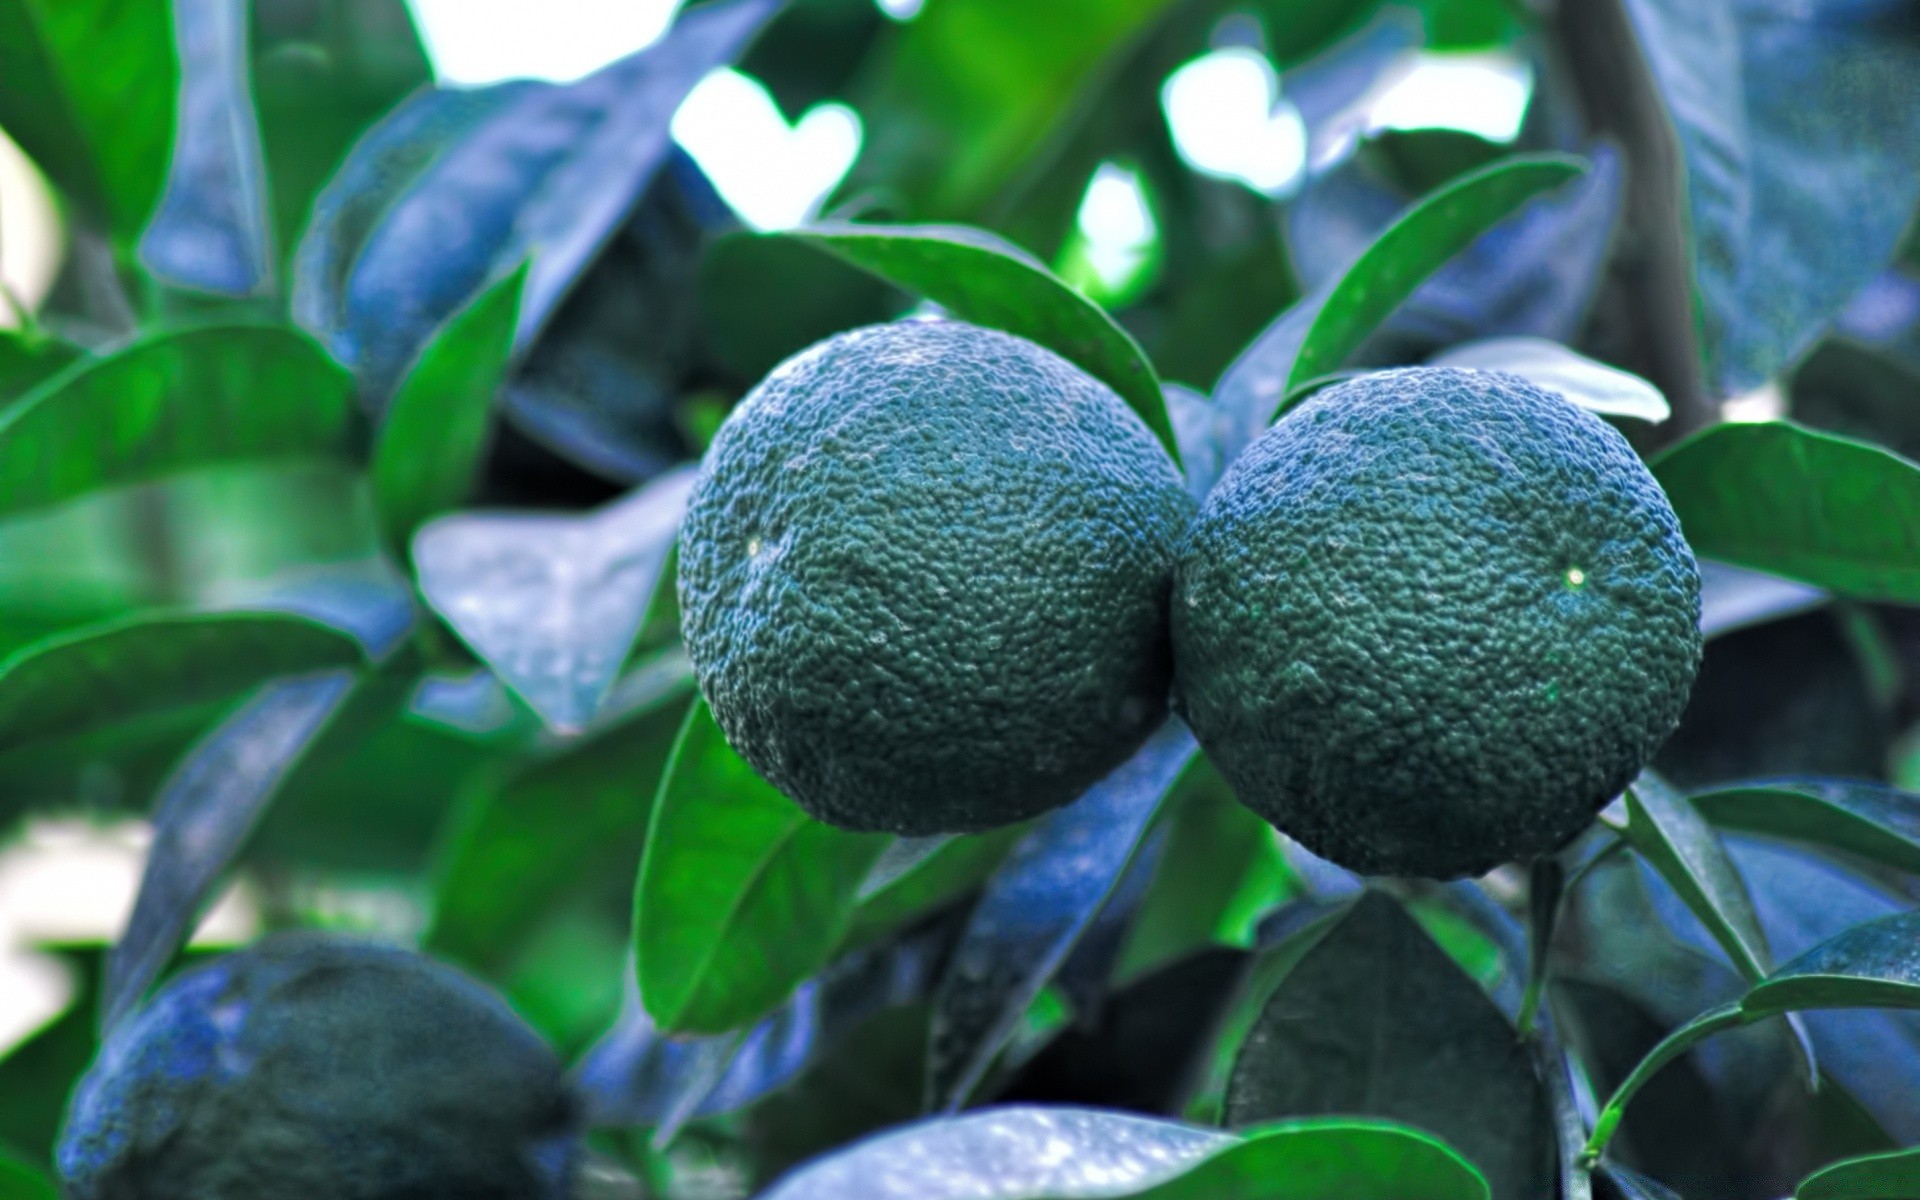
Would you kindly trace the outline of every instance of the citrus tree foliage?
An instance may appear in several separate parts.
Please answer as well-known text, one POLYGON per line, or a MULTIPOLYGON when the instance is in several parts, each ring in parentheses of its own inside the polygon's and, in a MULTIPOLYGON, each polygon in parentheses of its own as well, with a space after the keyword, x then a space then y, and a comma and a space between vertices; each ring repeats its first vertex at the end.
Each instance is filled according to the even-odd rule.
MULTIPOLYGON (((657 43, 576 82, 440 88, 402 0, 0 0, 0 123, 60 198, 63 268, 45 303, 0 332, 0 840, 49 815, 145 816, 155 833, 136 903, 115 942, 53 946, 77 984, 67 1010, 0 1053, 0 1196, 58 1196, 61 1117, 107 1032, 166 1025, 148 999, 201 955, 184 943, 222 889, 247 880, 273 926, 369 925, 491 985, 571 1067, 551 1161, 576 1196, 1256 1200, 1920 1197, 1920 339, 1920 18, 1907 0, 933 0, 907 20, 867 0, 698 0, 657 43), (1072 802, 987 831, 912 837, 823 825, 742 759, 694 685, 677 606, 678 534, 706 445, 724 414, 780 361, 830 336, 929 310, 1028 340, 1109 390, 1195 504, 1273 420, 1350 376, 1417 364, 1509 372, 1579 403, 1626 434, 1700 559, 1702 662, 1676 733, 1598 819, 1552 853, 1469 880, 1363 879, 1302 849, 1241 804, 1176 715, 1072 802), (701 77, 731 65, 763 81, 789 121, 827 100, 860 114, 864 148, 813 224, 753 232, 671 136, 671 117, 701 77), (1176 69, 1220 48, 1267 58, 1306 144, 1299 177, 1265 191, 1197 169, 1175 144, 1160 98, 1176 69), (1421 54, 1497 55, 1532 81, 1514 137, 1371 126, 1365 108, 1421 54), (1093 178, 1120 170, 1140 186, 1153 236, 1125 280, 1100 276, 1076 216, 1093 178)), ((1538 769, 1610 777, 1616 766, 1540 759, 1538 769)))

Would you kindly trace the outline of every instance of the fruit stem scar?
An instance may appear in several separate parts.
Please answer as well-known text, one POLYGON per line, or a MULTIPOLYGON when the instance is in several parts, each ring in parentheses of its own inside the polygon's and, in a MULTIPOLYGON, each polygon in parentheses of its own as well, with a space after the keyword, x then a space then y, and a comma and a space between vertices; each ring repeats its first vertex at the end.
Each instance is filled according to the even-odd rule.
POLYGON ((1566 569, 1564 576, 1566 585, 1571 589, 1577 590, 1584 586, 1587 577, 1585 571, 1577 565, 1566 569))

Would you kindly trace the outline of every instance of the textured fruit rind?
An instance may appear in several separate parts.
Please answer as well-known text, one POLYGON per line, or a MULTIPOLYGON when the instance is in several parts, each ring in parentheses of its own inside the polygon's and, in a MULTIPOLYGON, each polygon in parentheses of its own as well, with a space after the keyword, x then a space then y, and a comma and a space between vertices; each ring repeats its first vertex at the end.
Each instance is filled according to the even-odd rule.
POLYGON ((1620 434, 1566 399, 1508 375, 1420 367, 1368 375, 1319 393, 1291 411, 1238 458, 1209 497, 1179 552, 1172 619, 1178 702, 1202 744, 1243 802, 1313 851, 1362 873, 1453 878, 1555 849, 1576 834, 1631 779, 1678 722, 1700 659, 1699 574, 1669 502, 1620 434))
POLYGON ((490 1200, 564 1200, 577 1148, 574 1109, 557 1056, 497 996, 444 965, 397 948, 303 933, 279 935, 183 974, 112 1031, 74 1095, 56 1153, 71 1200, 141 1197, 152 1200, 390 1200, 454 1196, 490 1200))
POLYGON ((730 744, 775 786, 819 819, 847 828, 918 835, 988 829, 1065 804, 1125 759, 1163 719, 1171 667, 1165 619, 1173 552, 1193 508, 1177 470, 1144 424, 1111 390, 1050 351, 1008 334, 940 320, 857 329, 818 344, 777 368, 733 413, 712 444, 682 532, 679 583, 684 635, 700 686, 730 744))

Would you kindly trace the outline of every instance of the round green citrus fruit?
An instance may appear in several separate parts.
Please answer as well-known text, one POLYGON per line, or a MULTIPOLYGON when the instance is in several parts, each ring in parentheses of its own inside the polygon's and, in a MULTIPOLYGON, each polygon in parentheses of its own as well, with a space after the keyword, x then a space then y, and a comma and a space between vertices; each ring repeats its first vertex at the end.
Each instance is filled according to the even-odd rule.
POLYGON ((306 933, 281 934, 188 971, 111 1030, 73 1097, 56 1155, 71 1200, 141 1197, 150 1200, 380 1200, 458 1196, 486 1200, 565 1200, 579 1145, 576 1109, 555 1053, 495 995, 452 969, 406 950, 306 933))
POLYGON ((817 818, 845 828, 917 835, 990 829, 1063 805, 1124 760, 1163 719, 1171 667, 1165 616, 1174 549, 1193 508, 1175 466, 1139 418, 1109 388, 1050 351, 1017 337, 956 322, 911 322, 864 328, 819 343, 781 365, 736 408, 711 445, 682 530, 679 575, 684 636, 700 687, 729 743, 765 778, 817 818))
POLYGON ((1701 655, 1699 574, 1671 505, 1621 435, 1568 400, 1510 375, 1418 367, 1367 375, 1319 393, 1289 412, 1228 468, 1180 548, 1172 615, 1177 701, 1203 746, 1242 801, 1314 852, 1362 873, 1454 878, 1553 850, 1576 834, 1629 782, 1679 720, 1701 655))

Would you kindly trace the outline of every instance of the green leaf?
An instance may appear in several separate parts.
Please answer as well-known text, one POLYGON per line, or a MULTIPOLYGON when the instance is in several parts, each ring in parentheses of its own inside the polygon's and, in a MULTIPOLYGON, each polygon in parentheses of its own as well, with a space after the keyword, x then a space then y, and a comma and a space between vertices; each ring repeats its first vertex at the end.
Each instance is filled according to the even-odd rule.
POLYGON ((1658 423, 1668 420, 1672 412, 1664 395, 1652 384, 1636 374, 1593 360, 1557 342, 1537 337, 1500 337, 1465 343, 1448 350, 1428 361, 1431 366, 1447 366, 1513 374, 1543 388, 1566 396, 1582 407, 1596 413, 1658 423))
POLYGON ((1014 844, 1030 830, 1024 823, 981 834, 896 840, 862 884, 848 940, 858 942, 898 927, 978 888, 1007 856, 1014 844))
POLYGON ((1765 976, 1770 955, 1752 901, 1738 872, 1704 816, 1683 797, 1650 772, 1642 775, 1627 791, 1628 839, 1638 853, 1666 880, 1750 982, 1765 976))
POLYGON ((59 1193, 52 1180, 38 1169, 12 1155, 0 1147, 0 1200, 59 1200, 59 1193))
POLYGON ((371 469, 375 500, 384 531, 394 547, 406 548, 415 530, 428 519, 458 506, 473 488, 486 449, 495 399, 506 379, 528 266, 524 263, 455 313, 429 341, 399 384, 375 445, 371 469))
POLYGON ((75 987, 64 1011, 0 1054, 0 1142, 30 1156, 30 1161, 52 1168, 52 1155, 67 1097, 97 1052, 96 1014, 103 947, 91 944, 49 947, 50 954, 66 967, 75 987))
POLYGON ((42 384, 0 415, 0 515, 57 503, 99 488, 141 482, 197 465, 232 460, 344 454, 356 411, 352 379, 311 340, 289 329, 236 324, 154 336, 107 357, 83 362, 42 384))
POLYGON ((1551 1192, 1555 1155, 1546 1101, 1529 1054, 1512 1025, 1482 990, 1432 940, 1395 899, 1369 890, 1307 950, 1269 998, 1234 1067, 1227 1095, 1226 1122, 1238 1125, 1284 1117, 1331 1115, 1373 1116, 1411 1125, 1444 1139, 1480 1167, 1498 1200, 1528 1200, 1551 1192))
POLYGON ((1697 554, 1816 585, 1844 595, 1903 603, 1920 603, 1920 558, 1913 553, 1912 531, 1920 525, 1920 466, 1881 448, 1785 422, 1721 423, 1676 445, 1652 461, 1652 470, 1675 506, 1687 540, 1697 554))
POLYGON ((692 681, 683 657, 675 654, 639 671, 631 708, 602 729, 502 778, 488 778, 470 795, 434 871, 432 915, 424 944, 437 954, 492 973, 510 959, 567 889, 604 859, 621 859, 629 878, 639 861, 651 807, 679 728, 692 681))
POLYGON ((985 231, 959 226, 869 226, 821 223, 790 235, 810 241, 896 285, 922 293, 963 320, 1013 333, 1053 350, 1111 386, 1155 433, 1177 465, 1181 457, 1159 381, 1140 347, 1108 314, 1019 248, 985 231))
POLYGON ((1693 803, 1714 825, 1826 846, 1911 874, 1920 875, 1920 799, 1877 785, 1840 780, 1795 784, 1789 781, 1759 786, 1735 786, 1693 796, 1693 803))
MULTIPOLYGON (((64 342, 43 336, 26 335, 12 330, 0 329, 0 406, 4 404, 59 372, 80 355, 80 349, 64 342)), ((0 310, 7 302, 0 298, 0 310)))
POLYGON ((10 751, 40 739, 70 736, 185 707, 231 699, 276 676, 362 664, 360 644, 336 630, 293 615, 234 612, 133 618, 57 635, 24 648, 0 663, 0 751, 10 751))
POLYGON ((167 173, 174 129, 178 69, 168 0, 0 0, 0 124, 55 183, 91 215, 106 222, 116 237, 130 244, 155 207, 167 173))
POLYGON ((697 701, 688 714, 656 800, 636 890, 635 935, 640 991, 647 1011, 664 1032, 717 1033, 734 1029, 773 1010, 826 963, 846 932, 862 880, 888 844, 884 835, 847 833, 815 821, 761 779, 727 744, 704 701, 697 701))
POLYGON ((1338 369, 1375 328, 1431 274, 1526 202, 1579 176, 1586 167, 1578 160, 1557 154, 1510 158, 1468 174, 1427 197, 1380 235, 1338 282, 1319 307, 1288 376, 1287 390, 1338 369))
POLYGON ((1212 1153, 1175 1178, 1127 1195, 1142 1200, 1487 1200, 1490 1188, 1479 1170, 1444 1143, 1417 1130, 1385 1122, 1327 1119, 1287 1122, 1245 1131, 1246 1141, 1212 1153))
POLYGON ((1793 960, 1750 989, 1740 1002, 1741 1013, 1749 1020, 1795 1011, 1853 1008, 1920 1009, 1920 911, 1897 914, 1855 926, 1793 960))
POLYGON ((1795 1191, 1795 1200, 1920 1200, 1920 1148, 1910 1148, 1848 1159, 1820 1169, 1803 1180, 1795 1191))

